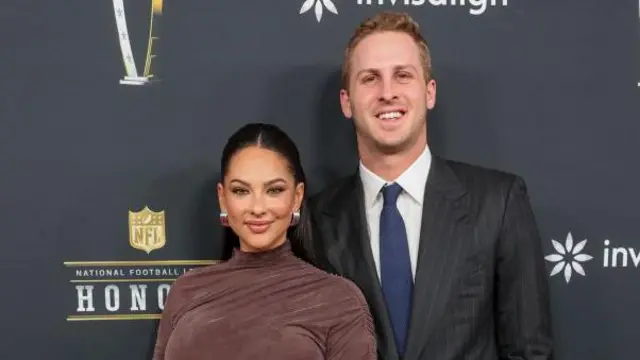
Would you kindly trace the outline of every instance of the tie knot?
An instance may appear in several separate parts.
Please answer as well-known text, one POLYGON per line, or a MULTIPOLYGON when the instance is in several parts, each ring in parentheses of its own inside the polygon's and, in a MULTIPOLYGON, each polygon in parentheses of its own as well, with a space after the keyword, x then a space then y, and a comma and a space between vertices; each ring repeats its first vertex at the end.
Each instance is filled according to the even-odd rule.
POLYGON ((399 184, 395 183, 387 185, 382 188, 383 193, 384 205, 395 205, 396 201, 403 189, 402 188, 399 184))

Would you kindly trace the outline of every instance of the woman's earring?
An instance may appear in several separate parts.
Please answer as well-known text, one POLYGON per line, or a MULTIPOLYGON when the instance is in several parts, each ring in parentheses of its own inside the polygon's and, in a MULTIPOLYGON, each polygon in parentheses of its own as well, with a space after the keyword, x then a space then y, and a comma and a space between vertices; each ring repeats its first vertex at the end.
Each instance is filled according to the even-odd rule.
POLYGON ((298 224, 300 220, 300 211, 294 211, 292 215, 290 226, 294 226, 298 224))
POLYGON ((229 226, 228 215, 226 212, 221 212, 219 218, 220 216, 220 222, 222 225, 226 227, 229 226))

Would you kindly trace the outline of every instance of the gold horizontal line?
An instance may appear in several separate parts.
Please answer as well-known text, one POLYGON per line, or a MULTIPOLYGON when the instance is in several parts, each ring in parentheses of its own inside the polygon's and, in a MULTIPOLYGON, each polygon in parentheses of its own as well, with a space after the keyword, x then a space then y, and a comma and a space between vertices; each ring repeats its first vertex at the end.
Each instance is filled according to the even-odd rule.
POLYGON ((216 264, 220 262, 219 260, 159 260, 155 261, 66 261, 63 265, 72 267, 75 266, 141 266, 156 265, 160 266, 181 265, 209 265, 216 264))
POLYGON ((67 321, 98 321, 121 320, 155 320, 161 318, 161 314, 130 314, 122 315, 71 315, 67 317, 67 321))
POLYGON ((172 282, 177 279, 173 278, 171 279, 85 279, 87 280, 82 279, 70 280, 71 283, 107 283, 130 282, 172 282))

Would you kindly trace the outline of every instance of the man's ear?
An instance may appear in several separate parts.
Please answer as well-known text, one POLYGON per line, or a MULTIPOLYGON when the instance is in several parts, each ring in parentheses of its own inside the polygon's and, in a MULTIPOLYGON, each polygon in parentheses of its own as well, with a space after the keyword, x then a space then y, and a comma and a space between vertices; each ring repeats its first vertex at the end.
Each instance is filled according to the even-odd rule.
POLYGON ((340 100, 341 108, 343 113, 346 118, 351 119, 353 115, 352 109, 351 106, 350 98, 348 90, 344 89, 340 89, 340 100))
POLYGON ((430 79, 428 83, 427 82, 425 97, 426 95, 426 105, 428 110, 432 110, 435 106, 436 102, 436 83, 435 79, 430 79))

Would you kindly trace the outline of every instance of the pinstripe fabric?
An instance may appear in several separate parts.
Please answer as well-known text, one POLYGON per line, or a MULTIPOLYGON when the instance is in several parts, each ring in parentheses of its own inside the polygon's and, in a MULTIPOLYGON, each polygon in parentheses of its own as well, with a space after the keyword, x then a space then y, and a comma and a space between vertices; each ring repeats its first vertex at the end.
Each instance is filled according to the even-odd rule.
MULTIPOLYGON (((540 239, 523 180, 515 175, 434 157, 426 188, 412 314, 405 356, 401 360, 490 360, 503 359, 552 360, 553 354, 548 284, 544 265, 540 239)), ((331 185, 310 200, 314 230, 313 252, 320 267, 351 279, 362 289, 373 312, 378 341, 379 360, 399 360, 393 341, 393 335, 371 255, 363 208, 362 187, 357 174, 331 185)))

